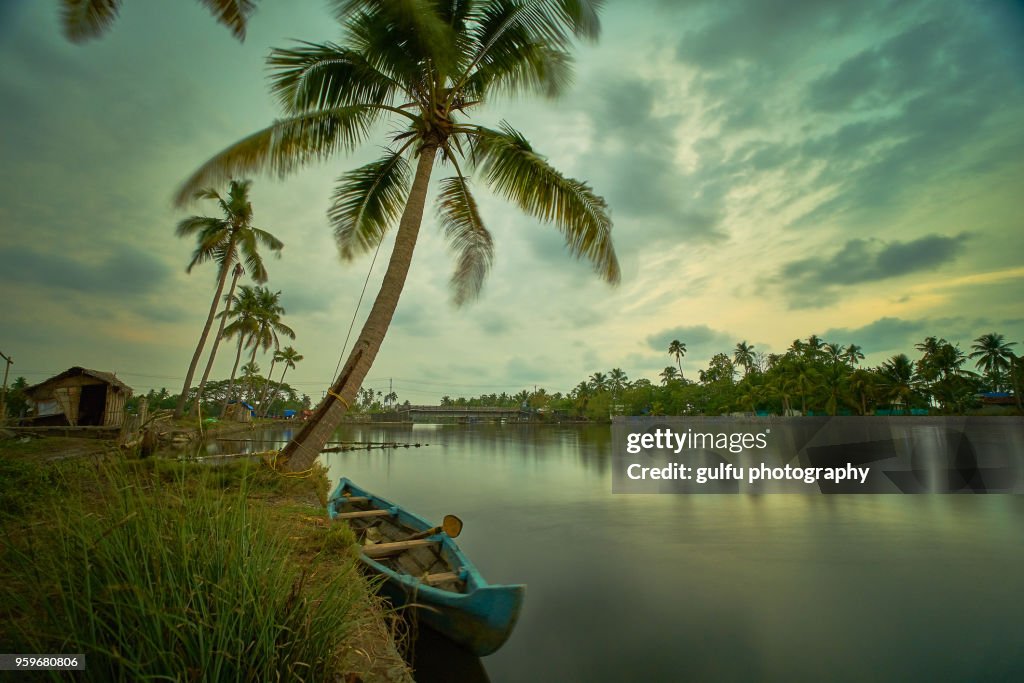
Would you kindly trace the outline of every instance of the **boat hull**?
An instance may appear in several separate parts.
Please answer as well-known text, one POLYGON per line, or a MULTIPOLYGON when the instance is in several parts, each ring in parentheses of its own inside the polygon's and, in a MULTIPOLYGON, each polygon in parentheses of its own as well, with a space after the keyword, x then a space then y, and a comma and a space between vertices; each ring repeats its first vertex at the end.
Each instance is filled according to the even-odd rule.
MULTIPOLYGON (((442 533, 429 538, 439 543, 439 551, 462 579, 466 589, 460 592, 428 585, 415 576, 399 571, 361 553, 360 560, 368 572, 383 578, 379 591, 390 600, 395 607, 410 610, 406 616, 420 621, 477 656, 485 656, 498 650, 509 637, 517 621, 525 596, 525 585, 489 585, 454 541, 442 533)), ((428 522, 405 509, 365 491, 344 477, 330 499, 327 510, 333 519, 348 495, 369 498, 374 508, 391 510, 402 525, 417 532, 432 528, 428 522)))

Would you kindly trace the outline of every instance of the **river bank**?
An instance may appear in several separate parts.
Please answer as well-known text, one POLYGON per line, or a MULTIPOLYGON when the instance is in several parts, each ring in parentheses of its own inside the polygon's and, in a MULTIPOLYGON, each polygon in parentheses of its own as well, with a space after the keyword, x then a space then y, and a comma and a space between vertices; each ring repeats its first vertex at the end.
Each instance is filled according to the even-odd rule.
MULTIPOLYGON (((241 461, 213 467, 161 457, 138 459, 125 456, 113 442, 63 437, 29 438, 22 436, 0 440, 0 607, 13 617, 0 624, 0 650, 9 652, 52 651, 87 653, 91 681, 119 672, 130 678, 150 672, 184 676, 189 671, 253 667, 287 678, 308 664, 320 680, 408 682, 413 679, 392 637, 392 619, 357 569, 353 540, 346 527, 330 526, 323 514, 329 483, 321 470, 306 478, 285 477, 261 463, 241 461)), ((217 430, 223 434, 248 430, 244 427, 217 430)))

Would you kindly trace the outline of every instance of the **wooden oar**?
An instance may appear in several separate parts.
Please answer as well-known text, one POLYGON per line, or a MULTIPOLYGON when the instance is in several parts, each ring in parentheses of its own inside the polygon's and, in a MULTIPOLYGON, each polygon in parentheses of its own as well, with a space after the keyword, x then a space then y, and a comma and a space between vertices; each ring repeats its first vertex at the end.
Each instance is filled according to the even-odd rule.
POLYGON ((426 538, 442 532, 453 539, 459 536, 463 527, 463 523, 461 519, 454 515, 445 515, 441 525, 410 535, 404 540, 414 540, 426 538))

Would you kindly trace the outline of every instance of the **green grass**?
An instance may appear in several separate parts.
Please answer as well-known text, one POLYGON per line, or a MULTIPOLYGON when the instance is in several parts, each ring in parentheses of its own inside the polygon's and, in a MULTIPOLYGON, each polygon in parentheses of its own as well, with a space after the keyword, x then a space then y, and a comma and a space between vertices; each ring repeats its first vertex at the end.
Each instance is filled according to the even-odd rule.
POLYGON ((256 463, 239 463, 215 467, 154 459, 124 463, 92 463, 68 478, 57 465, 4 464, 3 501, 14 501, 20 515, 7 515, 0 544, 0 610, 12 617, 0 624, 0 651, 86 653, 87 667, 83 680, 110 681, 201 680, 330 680, 351 671, 351 639, 367 620, 367 586, 357 572, 348 528, 309 523, 322 520, 322 509, 294 502, 296 488, 304 487, 309 498, 310 481, 285 478, 256 463), (12 474, 25 490, 16 497, 5 475, 12 474), (287 504, 269 504, 288 493, 287 504), (53 486, 62 486, 62 496, 53 497, 53 486))

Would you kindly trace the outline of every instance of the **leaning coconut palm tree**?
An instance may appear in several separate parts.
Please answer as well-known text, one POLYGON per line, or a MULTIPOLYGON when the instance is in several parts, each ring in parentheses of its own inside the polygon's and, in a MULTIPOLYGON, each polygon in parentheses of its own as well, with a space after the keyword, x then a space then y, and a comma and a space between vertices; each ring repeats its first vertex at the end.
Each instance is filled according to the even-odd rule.
POLYGON ((179 237, 195 237, 198 243, 186 271, 191 273, 192 267, 212 259, 218 263, 218 278, 215 292, 206 321, 188 369, 180 397, 173 416, 180 417, 183 413, 193 377, 214 320, 227 277, 236 261, 244 261, 251 277, 257 282, 265 282, 268 276, 259 251, 260 246, 270 249, 279 255, 284 244, 268 232, 252 225, 253 211, 249 196, 250 181, 231 181, 227 197, 223 197, 214 189, 203 189, 195 192, 195 199, 215 199, 224 215, 220 218, 194 216, 184 219, 178 224, 176 232, 179 237))
POLYGON ((532 91, 554 96, 565 86, 572 71, 569 50, 574 37, 597 37, 599 0, 335 0, 333 4, 345 31, 345 45, 302 43, 292 49, 276 49, 271 53, 272 87, 285 111, 285 117, 217 154, 181 186, 176 200, 185 202, 196 188, 241 172, 269 171, 280 176, 363 143, 374 126, 387 119, 399 125, 383 158, 342 175, 329 214, 343 259, 349 259, 376 248, 396 222, 398 227, 390 260, 377 297, 347 361, 314 416, 282 453, 281 459, 292 470, 309 468, 349 407, 380 348, 402 292, 421 225, 431 173, 439 160, 452 173, 438 183, 440 224, 457 257, 451 282, 456 305, 476 298, 492 262, 493 243, 473 195, 468 173, 475 171, 483 183, 533 217, 560 229, 573 256, 590 260, 599 275, 613 284, 620 278, 606 202, 587 185, 559 173, 507 122, 493 129, 471 123, 466 116, 496 95, 532 91))
MULTIPOLYGON (((68 40, 78 43, 99 37, 108 30, 115 20, 122 4, 121 0, 62 0, 61 18, 63 31, 68 40)), ((244 40, 247 22, 255 10, 257 3, 253 0, 199 0, 213 15, 218 22, 229 28, 234 36, 240 40, 244 40)))
POLYGON ((206 366, 196 392, 196 397, 192 407, 192 415, 197 416, 201 406, 205 388, 217 354, 221 340, 225 338, 224 333, 226 322, 231 313, 231 308, 238 280, 244 272, 241 264, 236 264, 233 271, 231 283, 228 293, 224 298, 226 307, 217 315, 220 319, 218 330, 214 338, 206 366))

